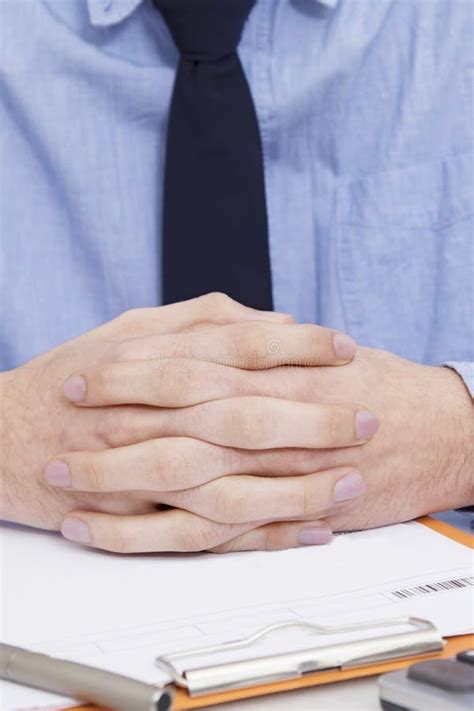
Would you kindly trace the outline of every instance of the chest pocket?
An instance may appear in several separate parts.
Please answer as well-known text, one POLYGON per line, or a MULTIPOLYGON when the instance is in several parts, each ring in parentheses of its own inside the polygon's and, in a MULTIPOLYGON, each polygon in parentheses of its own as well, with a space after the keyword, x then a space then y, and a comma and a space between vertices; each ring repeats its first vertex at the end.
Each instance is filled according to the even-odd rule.
POLYGON ((442 161, 374 175, 339 187, 336 202, 336 226, 339 278, 348 329, 361 343, 381 347, 417 361, 437 363, 447 360, 474 360, 473 313, 474 288, 473 241, 474 232, 473 179, 474 153, 464 153, 442 161))

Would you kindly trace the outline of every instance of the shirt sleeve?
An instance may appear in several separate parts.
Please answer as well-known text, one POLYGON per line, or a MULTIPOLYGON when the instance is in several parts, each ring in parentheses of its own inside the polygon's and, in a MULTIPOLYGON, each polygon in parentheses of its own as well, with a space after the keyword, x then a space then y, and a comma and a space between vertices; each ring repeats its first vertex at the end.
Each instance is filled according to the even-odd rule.
POLYGON ((464 382, 472 398, 474 398, 474 362, 446 362, 445 365, 456 371, 460 375, 464 382))

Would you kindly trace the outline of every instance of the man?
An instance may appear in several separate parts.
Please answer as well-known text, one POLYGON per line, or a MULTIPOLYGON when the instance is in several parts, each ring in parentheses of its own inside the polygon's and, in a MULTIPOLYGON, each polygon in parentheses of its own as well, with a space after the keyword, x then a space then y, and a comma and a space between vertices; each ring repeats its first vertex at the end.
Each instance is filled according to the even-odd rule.
POLYGON ((473 411, 472 97, 469 82, 473 7, 462 0, 370 0, 258 0, 2 0, 2 348, 4 519, 60 530, 70 540, 115 551, 211 550, 222 551, 325 543, 334 531, 374 526, 473 503, 474 416, 473 411), (223 290, 247 306, 218 294, 200 295, 223 290), (272 309, 293 314, 297 323, 272 309))

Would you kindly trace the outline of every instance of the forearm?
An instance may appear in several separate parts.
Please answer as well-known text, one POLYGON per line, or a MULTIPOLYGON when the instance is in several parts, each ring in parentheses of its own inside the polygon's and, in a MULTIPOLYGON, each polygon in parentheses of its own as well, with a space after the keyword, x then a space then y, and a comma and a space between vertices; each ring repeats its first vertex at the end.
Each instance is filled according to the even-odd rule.
POLYGON ((42 468, 50 453, 46 444, 45 435, 50 429, 47 418, 54 408, 45 396, 37 395, 34 374, 26 365, 15 370, 0 373, 0 451, 1 465, 0 520, 10 521, 42 528, 57 528, 61 519, 55 511, 61 506, 56 492, 50 492, 42 476, 42 468))

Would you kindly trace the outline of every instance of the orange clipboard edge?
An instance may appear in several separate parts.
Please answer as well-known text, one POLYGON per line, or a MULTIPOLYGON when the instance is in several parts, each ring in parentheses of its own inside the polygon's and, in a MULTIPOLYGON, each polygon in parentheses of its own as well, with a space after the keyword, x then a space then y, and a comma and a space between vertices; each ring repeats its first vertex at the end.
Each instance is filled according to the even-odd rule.
MULTIPOLYGON (((411 664, 429 658, 444 658, 453 656, 462 651, 474 647, 474 634, 467 634, 448 638, 445 648, 442 652, 426 655, 420 655, 382 663, 369 665, 365 667, 317 672, 295 679, 272 683, 249 688, 233 690, 200 697, 192 698, 182 689, 176 689, 173 711, 186 711, 190 709, 198 709, 242 699, 267 695, 340 681, 377 675, 405 668, 411 664)), ((423 517, 418 522, 443 535, 474 550, 474 537, 467 532, 459 530, 453 526, 429 517, 423 517)), ((71 711, 108 711, 94 706, 81 706, 71 711)))

